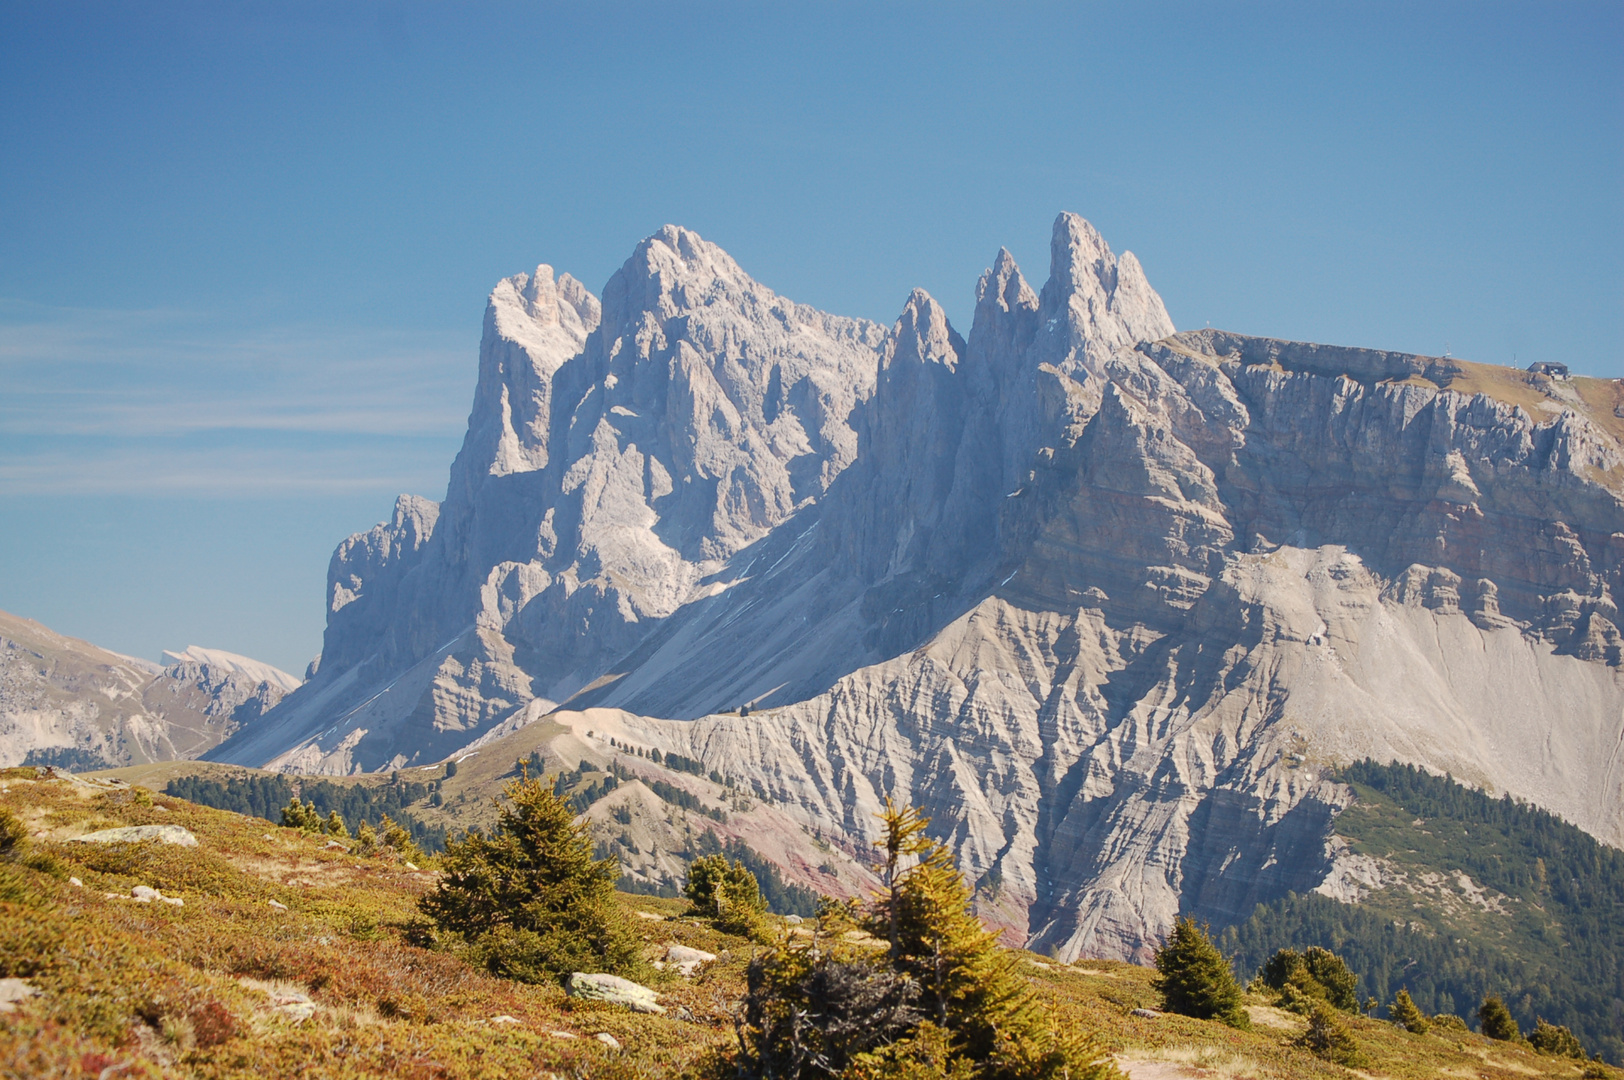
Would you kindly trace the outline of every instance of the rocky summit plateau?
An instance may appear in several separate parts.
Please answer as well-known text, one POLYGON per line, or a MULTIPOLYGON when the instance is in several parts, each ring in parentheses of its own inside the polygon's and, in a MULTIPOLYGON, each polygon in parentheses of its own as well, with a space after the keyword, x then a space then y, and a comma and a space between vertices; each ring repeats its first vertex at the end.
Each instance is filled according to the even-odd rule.
MULTIPOLYGON (((1616 604, 1624 576, 1624 385, 1461 361, 1202 330, 1180 333, 1132 253, 1116 254, 1085 219, 1063 213, 1054 224, 1047 281, 1034 287, 1004 250, 976 284, 973 324, 955 329, 935 298, 915 290, 892 326, 823 313, 777 295, 692 231, 668 226, 642 242, 598 296, 545 265, 499 282, 489 297, 468 429, 441 502, 403 494, 390 520, 343 541, 329 563, 324 649, 302 684, 206 754, 209 760, 331 776, 404 768, 485 752, 546 719, 575 756, 602 762, 624 743, 680 755, 745 785, 771 812, 752 839, 761 849, 867 851, 884 797, 922 805, 976 887, 979 912, 1015 940, 1057 956, 1145 958, 1182 912, 1227 925, 1288 890, 1355 899, 1383 868, 1339 844, 1328 826, 1351 796, 1326 770, 1365 757, 1412 764, 1552 810, 1609 845, 1624 845, 1624 647, 1616 604)), ((630 875, 651 871, 647 853, 625 856, 630 875)), ((819 858, 785 861, 792 879, 819 858)))

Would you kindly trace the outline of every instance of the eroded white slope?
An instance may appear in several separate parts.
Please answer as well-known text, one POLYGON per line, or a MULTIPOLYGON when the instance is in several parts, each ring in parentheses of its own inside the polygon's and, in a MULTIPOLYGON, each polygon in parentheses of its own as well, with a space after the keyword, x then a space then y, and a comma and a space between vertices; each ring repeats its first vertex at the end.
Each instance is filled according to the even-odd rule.
POLYGON ((1406 602, 1344 549, 1329 547, 1237 556, 1196 614, 1204 634, 1180 639, 1113 625, 1100 610, 1041 613, 992 597, 909 655, 854 672, 817 698, 781 708, 680 722, 619 714, 633 740, 695 757, 731 775, 758 777, 775 802, 794 809, 810 825, 872 841, 886 794, 923 804, 954 844, 968 876, 982 883, 980 909, 1022 938, 1065 955, 1145 956, 1184 905, 1215 918, 1246 914, 1259 898, 1316 886, 1329 868, 1323 824, 1346 794, 1321 776, 1326 764, 1363 758, 1415 762, 1553 809, 1609 843, 1624 842, 1619 741, 1624 732, 1624 682, 1615 668, 1566 656, 1514 628, 1480 629, 1466 615, 1406 602))

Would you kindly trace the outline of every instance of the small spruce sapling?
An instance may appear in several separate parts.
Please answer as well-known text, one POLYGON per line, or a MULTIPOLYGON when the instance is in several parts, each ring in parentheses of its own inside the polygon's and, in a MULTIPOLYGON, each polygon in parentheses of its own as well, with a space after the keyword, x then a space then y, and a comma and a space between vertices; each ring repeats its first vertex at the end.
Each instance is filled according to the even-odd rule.
POLYGON ((419 865, 427 861, 426 853, 415 841, 408 830, 384 814, 379 823, 379 835, 381 846, 392 850, 403 862, 419 865))
POLYGON ((1257 981, 1279 993, 1278 1006, 1308 1016, 1317 1002, 1324 1001, 1345 1012, 1358 1013, 1357 977, 1340 957, 1328 950, 1317 946, 1310 946, 1301 953, 1291 949, 1279 949, 1258 972, 1257 981))
POLYGON ((1406 989, 1399 989, 1393 1002, 1388 1008, 1389 1020, 1414 1034, 1425 1034, 1431 1029, 1431 1023, 1420 1009, 1416 1005, 1406 989))
POLYGON ((916 808, 901 808, 887 800, 884 814, 882 890, 862 913, 861 928, 887 942, 890 967, 920 985, 919 1005, 927 1020, 946 1033, 956 1056, 977 1063, 977 1075, 992 1078, 1102 1077, 1116 1074, 1106 1054, 1093 1040, 1078 1030, 1053 1031, 1036 1006, 1034 992, 1019 971, 1017 955, 998 946, 998 932, 986 929, 971 909, 972 895, 945 846, 925 835, 930 821, 916 808))
POLYGON ((1536 1026, 1527 1039, 1538 1053, 1584 1060, 1585 1054, 1582 1045, 1570 1029, 1565 1026, 1548 1024, 1543 1018, 1536 1018, 1536 1026))
POLYGON ((442 874, 436 889, 420 899, 419 906, 441 931, 460 935, 472 945, 471 958, 496 974, 534 983, 579 971, 639 975, 642 966, 639 943, 625 925, 613 896, 619 869, 614 859, 594 859, 591 838, 566 805, 542 778, 526 778, 507 784, 495 828, 489 835, 477 829, 449 842, 439 864, 442 874))
POLYGON ((1489 1038, 1502 1041, 1517 1041, 1521 1036, 1519 1028, 1503 1001, 1496 995, 1489 995, 1480 1006, 1478 1013, 1482 1033, 1489 1038))
POLYGON ((1156 952, 1155 963, 1158 973, 1151 984, 1162 996, 1166 1010, 1203 1019, 1217 1019, 1233 1028, 1249 1029, 1250 1019, 1244 1008, 1242 992, 1234 977, 1230 963, 1213 943, 1203 928, 1187 917, 1180 917, 1165 945, 1156 952))
POLYGON ((281 826, 294 828, 306 833, 319 834, 322 829, 322 820, 313 803, 301 801, 295 794, 281 811, 281 826))
POLYGON ((1295 1040, 1295 1044, 1326 1060, 1349 1067, 1360 1067, 1368 1063, 1336 1009, 1326 1001, 1318 1001, 1309 1013, 1309 1027, 1295 1040))
POLYGON ((724 855, 717 854, 696 859, 690 866, 684 892, 697 913, 712 920, 719 930, 759 941, 766 941, 767 931, 764 916, 766 904, 754 874, 738 860, 730 864, 724 855))

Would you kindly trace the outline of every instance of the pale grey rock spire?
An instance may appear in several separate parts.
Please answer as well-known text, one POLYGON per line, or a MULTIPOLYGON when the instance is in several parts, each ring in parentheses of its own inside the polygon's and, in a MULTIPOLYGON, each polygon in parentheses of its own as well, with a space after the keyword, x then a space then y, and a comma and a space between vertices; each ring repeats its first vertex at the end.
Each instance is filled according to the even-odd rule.
POLYGON ((1050 278, 1042 293, 1042 312, 1052 344, 1044 350, 1046 358, 1068 368, 1077 365, 1094 367, 1116 350, 1169 336, 1176 331, 1162 302, 1148 284, 1136 258, 1126 252, 1119 261, 1096 229, 1077 214, 1063 213, 1057 217, 1052 234, 1050 278))
POLYGON ((470 424, 470 450, 492 476, 541 469, 547 465, 552 376, 563 363, 580 351, 587 337, 598 325, 601 312, 599 301, 568 273, 554 280, 552 267, 542 264, 531 275, 519 274, 500 282, 492 292, 486 313, 488 328, 481 347, 480 377, 470 424))

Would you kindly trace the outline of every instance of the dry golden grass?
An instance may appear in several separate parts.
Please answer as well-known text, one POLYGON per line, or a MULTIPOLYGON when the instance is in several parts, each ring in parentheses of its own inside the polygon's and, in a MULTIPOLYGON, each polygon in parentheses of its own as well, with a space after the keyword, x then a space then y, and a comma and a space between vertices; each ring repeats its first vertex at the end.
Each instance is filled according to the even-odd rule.
MULTIPOLYGON (((733 1046, 733 1013, 753 946, 683 916, 683 902, 625 896, 626 916, 653 959, 675 942, 722 956, 691 980, 660 972, 652 982, 670 1013, 650 1017, 568 999, 558 987, 516 984, 471 968, 455 955, 408 945, 405 930, 433 876, 327 849, 324 840, 160 796, 146 807, 125 792, 87 791, 65 781, 38 781, 26 770, 0 770, 0 807, 40 816, 57 815, 65 835, 95 823, 183 825, 199 837, 197 849, 145 844, 105 848, 41 841, 32 849, 60 860, 55 874, 26 871, 29 895, 0 905, 0 977, 23 977, 42 992, 0 1018, 0 1077, 253 1077, 568 1077, 595 1078, 699 1076, 716 1054, 733 1046), (182 907, 106 898, 145 883, 186 901, 182 907), (624 1046, 614 1053, 591 1037, 607 1031, 624 1046)), ((1055 1024, 1095 1031, 1137 1079, 1333 1077, 1348 1073, 1289 1045, 1298 1021, 1254 997, 1255 1029, 1246 1033, 1183 1017, 1134 1018, 1132 1009, 1159 1004, 1146 969, 1105 960, 1066 965, 1028 954, 1027 975, 1055 1024)), ((1512 1080, 1535 1076, 1577 1080, 1575 1067, 1472 1035, 1413 1036, 1383 1022, 1353 1017, 1349 1025, 1371 1061, 1370 1076, 1403 1078, 1454 1075, 1512 1080)))

